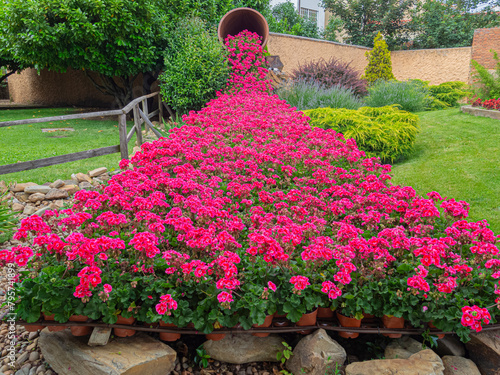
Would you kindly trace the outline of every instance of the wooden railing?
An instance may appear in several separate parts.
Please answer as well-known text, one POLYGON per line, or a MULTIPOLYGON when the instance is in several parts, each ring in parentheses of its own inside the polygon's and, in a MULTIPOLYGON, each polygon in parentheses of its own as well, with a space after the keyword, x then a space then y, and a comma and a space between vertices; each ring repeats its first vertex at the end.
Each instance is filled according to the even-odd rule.
POLYGON ((164 106, 171 112, 169 108, 162 100, 160 92, 156 92, 135 99, 123 108, 115 110, 49 117, 0 122, 0 128, 21 125, 66 120, 95 118, 105 116, 118 116, 119 141, 119 145, 105 147, 52 157, 17 163, 0 166, 0 175, 28 170, 101 156, 120 152, 122 159, 128 159, 128 143, 136 132, 137 139, 137 145, 141 146, 143 142, 142 137, 142 124, 151 129, 158 137, 162 136, 152 124, 151 119, 154 116, 159 115, 160 122, 163 118, 163 112, 164 106), (158 108, 150 113, 148 110, 147 99, 151 98, 158 95, 158 108), (134 125, 127 134, 126 118, 130 111, 133 111, 134 125))

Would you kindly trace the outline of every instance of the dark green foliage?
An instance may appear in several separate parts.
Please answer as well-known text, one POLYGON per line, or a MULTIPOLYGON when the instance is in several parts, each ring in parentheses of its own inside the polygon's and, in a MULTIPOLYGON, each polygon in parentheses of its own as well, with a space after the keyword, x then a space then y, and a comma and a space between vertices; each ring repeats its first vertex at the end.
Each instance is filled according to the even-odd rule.
POLYGON ((392 67, 391 56, 386 43, 381 33, 379 31, 374 40, 374 46, 372 50, 364 53, 368 60, 368 64, 365 69, 365 74, 361 77, 365 79, 370 85, 379 80, 394 80, 395 78, 392 72, 392 67))
POLYGON ((297 12, 293 3, 288 1, 276 5, 269 11, 263 13, 269 25, 270 31, 274 32, 314 38, 319 38, 320 34, 316 22, 300 16, 297 12))
POLYGON ((480 65, 477 61, 473 60, 471 62, 476 71, 475 78, 479 80, 479 85, 476 84, 476 89, 475 87, 476 95, 483 99, 495 99, 500 98, 500 59, 496 51, 491 50, 493 57, 496 62, 495 74, 490 73, 486 68, 480 65))
POLYGON ((300 66, 292 72, 292 78, 296 80, 313 81, 318 83, 325 88, 339 86, 351 89, 354 94, 359 96, 363 96, 367 94, 367 84, 365 80, 360 78, 361 73, 350 66, 351 62, 343 62, 332 57, 327 61, 323 59, 308 62, 300 66))
POLYGON ((343 28, 343 24, 342 20, 338 17, 331 17, 328 22, 322 34, 323 39, 335 42, 338 42, 337 35, 337 34, 341 32, 343 28))
POLYGON ((305 111, 305 115, 311 118, 310 125, 327 129, 331 129, 344 134, 345 138, 354 138, 359 148, 367 152, 369 156, 377 156, 383 160, 392 162, 405 155, 409 154, 413 148, 419 129, 418 116, 401 110, 394 106, 387 106, 380 108, 363 107, 357 110, 322 108, 305 111))
POLYGON ((459 47, 472 45, 474 30, 480 28, 485 28, 494 27, 500 25, 500 18, 497 13, 487 8, 481 11, 470 11, 471 4, 448 1, 425 0, 424 2, 418 2, 416 7, 412 12, 412 19, 409 25, 415 35, 412 41, 411 48, 422 49, 459 47))
POLYGON ((219 42, 215 30, 207 30, 203 21, 198 18, 191 18, 180 21, 174 31, 170 41, 172 48, 167 51, 164 70, 160 78, 160 86, 162 94, 166 100, 177 113, 186 113, 191 110, 200 110, 210 99, 215 98, 216 92, 224 88, 229 75, 224 47, 219 42))
POLYGON ((299 110, 303 110, 323 107, 356 109, 362 106, 362 100, 357 97, 351 89, 340 86, 335 86, 327 88, 323 87, 318 83, 313 81, 307 81, 299 80, 291 83, 278 89, 277 93, 280 98, 287 101, 287 103, 299 110))
POLYGON ((408 12, 416 2, 415 0, 355 0, 351 1, 339 0, 322 0, 322 4, 326 9, 331 11, 333 15, 341 19, 343 24, 343 28, 347 34, 347 43, 370 47, 372 47, 374 38, 380 31, 386 38, 387 43, 391 49, 395 46, 398 46, 409 40, 407 22, 403 22, 407 17, 408 12))
POLYGON ((394 81, 378 81, 368 89, 369 94, 365 99, 366 105, 373 107, 382 107, 397 104, 402 110, 412 112, 424 111, 431 104, 433 99, 430 96, 429 89, 426 84, 421 81, 416 80, 410 81, 394 81))

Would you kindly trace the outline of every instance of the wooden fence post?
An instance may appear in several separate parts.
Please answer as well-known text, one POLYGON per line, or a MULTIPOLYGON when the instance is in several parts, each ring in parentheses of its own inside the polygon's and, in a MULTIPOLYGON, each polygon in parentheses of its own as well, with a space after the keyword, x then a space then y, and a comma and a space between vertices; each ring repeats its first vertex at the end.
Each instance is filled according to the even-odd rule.
POLYGON ((160 128, 163 123, 163 110, 162 97, 160 91, 158 94, 158 99, 159 117, 159 127, 160 125, 160 128))
POLYGON ((126 114, 123 114, 119 115, 119 130, 120 144, 120 148, 121 158, 124 159, 128 159, 128 146, 127 137, 126 118, 126 114))
POLYGON ((136 104, 133 109, 134 123, 136 127, 136 132, 137 146, 141 147, 143 143, 142 134, 142 130, 141 119, 139 115, 138 108, 139 104, 136 104))

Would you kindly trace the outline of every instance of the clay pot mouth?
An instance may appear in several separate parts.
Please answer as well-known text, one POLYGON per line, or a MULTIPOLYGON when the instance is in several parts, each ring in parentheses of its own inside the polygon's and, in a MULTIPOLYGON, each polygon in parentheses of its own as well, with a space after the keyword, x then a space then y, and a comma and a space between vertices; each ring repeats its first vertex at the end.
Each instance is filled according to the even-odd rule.
POLYGON ((269 34, 269 27, 266 20, 263 15, 254 9, 242 7, 234 9, 225 14, 221 20, 218 27, 218 36, 221 43, 224 43, 225 38, 229 35, 233 35, 234 36, 244 30, 257 33, 257 34, 262 37, 261 44, 263 49, 266 46, 269 34))

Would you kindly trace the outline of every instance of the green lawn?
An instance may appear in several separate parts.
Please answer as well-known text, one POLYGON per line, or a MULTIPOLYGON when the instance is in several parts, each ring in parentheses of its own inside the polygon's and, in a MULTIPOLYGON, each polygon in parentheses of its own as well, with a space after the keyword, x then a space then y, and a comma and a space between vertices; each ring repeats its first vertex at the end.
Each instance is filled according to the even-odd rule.
POLYGON ((393 165, 393 183, 412 186, 421 195, 434 190, 446 197, 467 201, 471 206, 469 219, 474 221, 487 219, 492 229, 496 234, 500 234, 500 121, 498 120, 462 114, 458 109, 418 113, 421 121, 421 132, 417 138, 415 152, 408 158, 393 165))
MULTIPOLYGON (((0 128, 0 165, 32 160, 82 151, 119 144, 118 120, 116 115, 113 120, 106 118, 102 119, 98 118, 91 120, 73 120, 0 128), (65 127, 75 128, 74 132, 57 131, 53 133, 42 133, 41 128, 63 128, 65 127)), ((62 164, 12 174, 0 175, 0 179, 9 182, 26 182, 31 181, 37 183, 51 182, 57 179, 70 179, 71 174, 81 172, 85 173, 95 168, 103 166, 107 167, 110 171, 118 168, 120 157, 119 153, 62 164)), ((5 121, 79 113, 89 111, 80 109, 66 108, 52 108, 38 109, 22 109, 0 110, 0 121, 5 121)), ((129 143, 129 154, 135 143, 135 135, 129 143)), ((128 125, 128 130, 132 125, 131 121, 128 125)))

